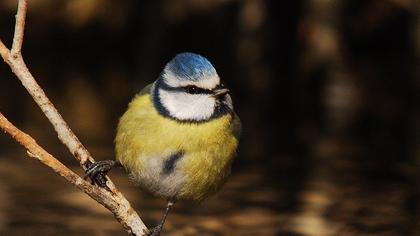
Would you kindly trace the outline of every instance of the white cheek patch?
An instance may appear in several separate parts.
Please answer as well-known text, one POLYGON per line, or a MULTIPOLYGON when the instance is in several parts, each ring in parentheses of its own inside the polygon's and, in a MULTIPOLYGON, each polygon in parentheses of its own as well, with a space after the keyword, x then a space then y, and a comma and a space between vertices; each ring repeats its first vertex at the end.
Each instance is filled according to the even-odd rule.
POLYGON ((207 94, 190 94, 182 92, 176 92, 166 91, 159 88, 159 97, 162 104, 168 111, 172 117, 181 120, 195 120, 197 121, 209 119, 213 114, 216 103, 216 99, 212 97, 207 94))
POLYGON ((216 87, 216 86, 220 84, 220 80, 219 76, 215 73, 210 75, 204 75, 203 78, 198 81, 191 81, 180 78, 171 71, 167 69, 165 69, 162 77, 164 78, 164 82, 171 87, 183 87, 194 84, 195 86, 206 89, 212 89, 216 87))

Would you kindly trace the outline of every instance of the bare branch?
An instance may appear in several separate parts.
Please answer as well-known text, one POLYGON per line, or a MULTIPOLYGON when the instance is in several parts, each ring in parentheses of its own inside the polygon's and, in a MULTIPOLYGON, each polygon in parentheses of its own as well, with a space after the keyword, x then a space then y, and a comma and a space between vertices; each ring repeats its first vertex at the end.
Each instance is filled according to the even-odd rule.
POLYGON ((8 63, 10 55, 10 51, 9 50, 1 40, 0 41, 0 53, 1 57, 5 60, 4 61, 8 63))
POLYGON ((19 0, 18 4, 18 8, 16 16, 15 30, 14 35, 12 47, 11 51, 11 55, 16 58, 17 56, 21 54, 21 50, 24 36, 25 22, 27 7, 27 0, 19 0))
POLYGON ((129 203, 119 194, 115 195, 102 188, 99 188, 91 184, 84 180, 71 170, 64 165, 45 150, 37 144, 33 138, 20 130, 11 123, 0 112, 0 127, 19 143, 26 148, 29 156, 35 158, 52 169, 58 174, 95 200, 113 212, 117 220, 123 225, 126 230, 135 235, 143 235, 143 230, 147 229, 143 222, 141 221, 136 212, 132 210, 129 203))
MULTIPOLYGON (((27 7, 27 0, 19 0, 18 9, 16 17, 15 31, 11 52, 0 39, 0 55, 30 94, 53 126, 60 140, 70 151, 84 169, 87 161, 94 162, 94 160, 72 131, 31 74, 24 61, 21 52, 24 34, 25 22, 27 7)), ((85 181, 66 167, 43 149, 28 135, 22 132, 15 127, 0 113, 0 119, 1 127, 26 148, 30 156, 36 158, 62 176, 77 187, 110 210, 127 231, 135 235, 143 235, 146 227, 136 212, 131 208, 130 204, 127 200, 115 187, 109 178, 107 183, 112 193, 94 186, 85 181)))
POLYGON ((21 49, 23 40, 26 14, 27 10, 27 0, 19 0, 18 9, 16 17, 15 31, 12 49, 10 52, 5 45, 0 40, 0 53, 5 62, 10 66, 12 70, 16 75, 41 109, 55 129, 61 142, 66 145, 69 150, 75 157, 79 161, 82 166, 89 160, 94 163, 94 161, 87 149, 83 146, 76 136, 69 127, 35 80, 31 73, 29 71, 25 63, 21 54, 21 49))
POLYGON ((80 163, 83 167, 87 160, 94 161, 90 154, 87 150, 81 143, 74 133, 69 127, 60 114, 48 98, 42 89, 36 81, 28 69, 21 55, 19 55, 15 58, 10 58, 9 63, 10 67, 22 84, 33 98, 53 126, 58 135, 58 137, 60 140, 69 150, 80 163))

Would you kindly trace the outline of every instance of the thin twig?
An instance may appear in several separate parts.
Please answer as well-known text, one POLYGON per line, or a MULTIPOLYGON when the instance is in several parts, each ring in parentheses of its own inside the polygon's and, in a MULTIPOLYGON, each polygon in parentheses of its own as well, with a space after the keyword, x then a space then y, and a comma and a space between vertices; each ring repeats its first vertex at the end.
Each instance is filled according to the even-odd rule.
POLYGON ((99 188, 82 179, 82 178, 68 168, 54 157, 40 146, 39 146, 33 138, 20 130, 11 123, 0 112, 0 128, 2 129, 25 148, 26 148, 29 156, 35 158, 50 168, 65 179, 95 200, 113 212, 118 221, 131 233, 138 235, 142 235, 143 231, 146 227, 143 222, 138 220, 139 218, 136 213, 132 211, 128 202, 122 201, 125 204, 121 204, 121 199, 115 199, 121 196, 115 195, 102 188, 99 188), (132 227, 133 225, 137 225, 137 229, 132 227))
MULTIPOLYGON (((19 0, 18 11, 16 16, 15 33, 15 38, 13 40, 12 52, 14 49, 14 54, 7 49, 3 43, 3 48, 0 44, 0 53, 4 60, 10 67, 41 109, 55 129, 61 142, 65 145, 82 166, 84 169, 84 164, 88 161, 95 162, 85 147, 84 147, 48 98, 42 89, 38 84, 28 69, 20 52, 23 40, 25 23, 24 23, 26 16, 27 0, 19 0)), ((113 185, 109 187, 112 189, 113 185)))
POLYGON ((16 57, 21 54, 21 50, 24 36, 25 22, 27 7, 27 0, 19 0, 17 13, 16 16, 15 29, 12 47, 11 52, 12 57, 16 57))
POLYGON ((5 60, 4 61, 8 63, 10 56, 10 52, 9 50, 1 40, 0 41, 0 53, 1 57, 5 60))
MULTIPOLYGON (((21 51, 24 36, 25 22, 27 7, 27 0, 19 0, 12 48, 11 52, 0 39, 0 55, 30 94, 53 126, 60 140, 69 150, 84 169, 86 161, 95 162, 89 153, 69 127, 60 114, 45 94, 32 75, 26 65, 22 56, 21 51)), ((15 133, 9 133, 19 142, 26 147, 31 154, 75 185, 84 192, 96 200, 110 210, 125 229, 135 235, 143 235, 146 227, 136 212, 131 208, 130 204, 124 196, 117 190, 112 182, 109 178, 107 183, 112 193, 97 188, 84 181, 80 182, 80 178, 62 170, 69 169, 56 160, 51 162, 54 158, 46 152, 39 151, 39 147, 34 140, 27 135, 16 131, 7 120, 3 117, 2 122, 9 125, 4 126, 13 128, 9 131, 14 131, 15 133), (16 134, 22 135, 24 141, 30 140, 29 142, 37 151, 31 150, 20 140, 16 139, 16 134), (46 162, 41 160, 47 160, 46 162)))
POLYGON ((11 57, 8 63, 12 70, 25 88, 33 98, 53 126, 58 135, 59 140, 64 144, 79 162, 83 168, 86 161, 95 162, 87 150, 81 143, 74 133, 69 127, 52 103, 48 98, 43 90, 36 81, 33 76, 30 72, 25 63, 22 56, 18 54, 17 58, 11 57))

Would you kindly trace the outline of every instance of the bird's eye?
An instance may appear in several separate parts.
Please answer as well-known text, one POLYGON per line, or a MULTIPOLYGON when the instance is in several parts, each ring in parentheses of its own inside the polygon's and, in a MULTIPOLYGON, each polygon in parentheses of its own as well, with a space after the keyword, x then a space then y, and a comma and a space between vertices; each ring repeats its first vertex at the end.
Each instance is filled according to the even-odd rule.
POLYGON ((186 87, 185 88, 186 92, 191 94, 195 94, 199 93, 199 91, 198 87, 194 86, 188 86, 186 87))

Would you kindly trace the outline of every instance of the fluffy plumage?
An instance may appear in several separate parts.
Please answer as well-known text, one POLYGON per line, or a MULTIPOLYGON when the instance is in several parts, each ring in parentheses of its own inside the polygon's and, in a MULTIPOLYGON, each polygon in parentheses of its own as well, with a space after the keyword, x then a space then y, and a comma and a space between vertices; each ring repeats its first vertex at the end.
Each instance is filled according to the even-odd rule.
POLYGON ((229 175, 232 161, 235 156, 241 127, 239 119, 233 111, 232 101, 227 91, 223 86, 212 64, 202 56, 190 53, 182 53, 173 58, 165 67, 159 78, 135 97, 120 120, 115 141, 116 145, 116 158, 128 171, 134 181, 156 195, 174 200, 185 199, 200 201, 210 194, 218 190, 229 175))
POLYGON ((238 143, 238 137, 233 134, 240 130, 238 120, 234 122, 234 119, 239 119, 233 114, 227 114, 222 117, 203 123, 196 124, 192 123, 181 123, 175 120, 160 115, 153 106, 150 95, 146 93, 138 96, 131 102, 128 109, 119 122, 116 140, 116 158, 128 171, 134 181, 156 195, 172 199, 187 199, 200 201, 210 194, 216 191, 223 183, 230 172, 230 168, 238 143), (182 156, 177 159, 170 173, 165 172, 165 163, 175 154, 182 152, 182 156))

